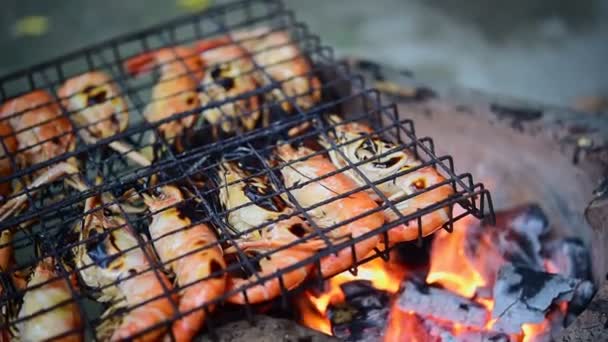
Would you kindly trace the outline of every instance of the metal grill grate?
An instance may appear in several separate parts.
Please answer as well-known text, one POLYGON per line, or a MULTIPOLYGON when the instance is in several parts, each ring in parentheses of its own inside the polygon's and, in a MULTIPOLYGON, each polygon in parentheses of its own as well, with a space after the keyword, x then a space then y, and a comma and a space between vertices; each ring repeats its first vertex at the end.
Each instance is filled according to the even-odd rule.
MULTIPOLYGON (((159 297, 169 300, 173 313, 165 319, 150 325, 132 337, 169 328, 174 321, 196 310, 210 313, 213 306, 241 293, 249 317, 252 311, 248 289, 278 279, 280 297, 285 300, 290 285, 284 280, 295 270, 308 269, 311 277, 326 278, 334 275, 320 272, 322 261, 344 249, 352 259, 347 268, 356 273, 356 266, 376 256, 387 257, 390 230, 402 224, 409 224, 421 240, 425 219, 447 208, 442 227, 451 231, 453 222, 468 214, 480 218, 493 215, 490 194, 468 174, 456 174, 451 156, 435 156, 432 139, 417 138, 411 121, 399 119, 394 105, 381 103, 377 91, 366 89, 361 78, 350 74, 347 66, 334 61, 332 50, 324 45, 278 1, 236 1, 213 8, 199 15, 184 17, 144 31, 110 40, 0 79, 0 99, 2 103, 35 90, 46 90, 61 115, 20 130, 21 119, 33 109, 0 118, 10 130, 2 133, 3 163, 6 170, 0 177, 0 185, 13 187, 3 200, 4 208, 23 199, 23 203, 1 221, 2 289, 0 304, 5 314, 0 330, 22 328, 43 316, 74 305, 82 319, 82 327, 61 336, 84 334, 94 341, 108 336, 100 328, 138 309, 160 301, 159 297), (310 62, 310 69, 290 78, 276 81, 268 71, 271 67, 293 62, 293 57, 262 66, 251 56, 280 49, 284 45, 272 46, 234 58, 253 61, 253 67, 232 81, 254 75, 270 81, 238 94, 154 122, 146 120, 145 111, 159 77, 153 73, 137 77, 129 75, 123 64, 132 57, 164 47, 190 44, 229 33, 263 26, 271 28, 271 32, 287 32, 302 57, 310 62), (176 206, 192 223, 168 234, 182 234, 194 225, 205 224, 217 231, 217 239, 178 259, 221 246, 235 256, 227 268, 213 268, 207 276, 192 283, 175 286, 163 281, 173 260, 159 260, 157 243, 167 236, 152 238, 149 229, 151 218, 159 212, 133 210, 140 208, 143 195, 154 196, 163 184, 179 185, 185 198, 176 206), (105 137, 96 136, 95 128, 100 122, 82 122, 79 112, 66 107, 65 98, 60 98, 59 89, 66 80, 89 71, 104 71, 117 86, 119 96, 101 99, 102 104, 123 97, 129 117, 128 127, 105 137), (252 275, 254 280, 244 288, 233 288, 187 312, 177 312, 177 296, 191 286, 237 272, 252 275), (121 304, 118 297, 102 303, 96 297, 99 293, 136 279, 152 271, 163 289, 159 295, 102 315, 104 308, 121 304), (255 235, 292 217, 300 217, 307 225, 307 231, 286 243, 253 253, 243 248, 241 239, 255 235), (95 289, 83 280, 83 274, 101 264, 112 265, 118 258, 140 252, 147 267, 131 270, 95 289), (330 223, 319 221, 318 212, 329 204, 353 197, 364 192, 376 196, 379 204, 376 208, 330 223), (297 199, 303 188, 347 171, 360 180, 359 185, 308 205, 297 199), (289 209, 273 219, 244 231, 234 227, 229 215, 251 206, 265 206, 270 201, 282 201, 289 209), (284 172, 301 172, 295 165, 309 162, 314 155, 325 158, 332 153, 346 163, 326 175, 287 185, 284 172), (116 231, 125 231, 127 226, 135 231, 135 243, 118 254, 95 260, 97 264, 76 261, 79 248, 104 254, 101 242, 116 231), (431 168, 443 177, 436 184, 419 189, 408 195, 388 198, 380 186, 431 168), (382 179, 372 180, 362 170, 362 165, 383 161, 397 151, 409 150, 420 162, 382 179), (255 129, 247 130, 238 124, 243 117, 226 118, 222 105, 253 98, 259 99, 259 111, 268 117, 267 123, 260 119, 255 129), (267 188, 243 207, 225 207, 218 198, 233 184, 247 184, 256 179, 267 181, 267 188), (259 273, 259 263, 311 241, 322 241, 324 247, 273 272, 259 273), (50 284, 68 288, 69 297, 50 306, 42 305, 28 315, 21 304, 28 294, 47 290, 50 284), (348 146, 373 137, 392 142, 385 151, 358 161, 348 159, 344 153, 348 146), (394 219, 364 233, 340 238, 335 235, 346 226, 385 211, 392 213, 394 219), (299 93, 287 89, 293 80, 309 80, 319 78, 321 99, 310 106, 303 106, 299 100, 314 93, 314 86, 299 93), (116 219, 104 232, 81 240, 78 233, 95 214, 116 219), (288 161, 276 157, 275 149, 277 145, 311 146, 315 153, 288 161), (450 195, 403 215, 403 204, 413 202, 443 187, 450 187, 450 195), (339 127, 354 122, 366 124, 374 130, 347 141, 337 139, 339 127), (249 175, 226 185, 219 165, 226 161, 246 167, 249 175), (43 140, 23 145, 24 136, 38 128, 37 135, 46 126, 57 129, 61 119, 68 128, 43 140), (76 166, 79 172, 60 175, 51 181, 34 184, 34 180, 51 169, 67 164, 76 166), (183 121, 193 117, 195 123, 178 136, 168 137, 161 132, 162 125, 183 121), (37 284, 32 281, 32 270, 43 263, 44 259, 52 265, 49 279, 37 284), (74 145, 49 157, 36 149, 60 143, 74 138, 74 145), (354 247, 371 238, 380 242, 367 257, 357 254, 354 247), (214 125, 203 119, 200 112, 216 107, 225 117, 214 125), (151 165, 140 165, 129 156, 133 151, 153 159, 151 165), (85 208, 85 201, 102 196, 102 204, 85 208), (221 133, 222 124, 229 122, 235 126, 233 132, 221 133), (329 117, 333 113, 339 113, 345 121, 337 123, 329 117), (119 142, 131 147, 118 151, 110 146, 119 142), (18 139, 17 147, 12 146, 11 137, 18 139), (459 214, 453 214, 454 206, 460 207, 459 214), (317 144, 319 138, 325 139, 325 145, 317 144), (74 183, 81 180, 80 190, 74 183)), ((244 47, 251 38, 233 38, 227 44, 244 47)), ((198 92, 208 91, 210 84, 199 83, 198 92)), ((105 121, 116 121, 119 113, 115 113, 105 121)), ((207 327, 212 330, 212 317, 207 317, 207 327)), ((243 110, 242 115, 251 115, 255 110, 243 110)))

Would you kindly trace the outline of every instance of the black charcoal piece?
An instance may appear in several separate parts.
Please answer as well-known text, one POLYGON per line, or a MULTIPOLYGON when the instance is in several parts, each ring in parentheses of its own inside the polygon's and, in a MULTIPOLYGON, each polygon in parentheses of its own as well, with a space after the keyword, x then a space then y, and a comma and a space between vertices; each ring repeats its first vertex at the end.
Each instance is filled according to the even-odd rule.
POLYGON ((537 323, 542 322, 553 303, 571 300, 577 287, 581 281, 576 279, 568 278, 558 275, 506 264, 500 270, 493 290, 495 300, 492 317, 498 319, 493 326, 496 331, 511 333, 519 332, 523 323, 537 323))
POLYGON ((337 305, 330 305, 328 309, 328 317, 331 323, 333 335, 345 341, 376 341, 380 340, 387 325, 388 314, 390 309, 390 294, 384 291, 373 288, 370 281, 358 280, 345 283, 340 286, 345 296, 345 301, 337 305))
POLYGON ((450 321, 469 327, 483 328, 488 320, 488 313, 484 307, 473 301, 455 294, 447 290, 408 280, 403 283, 402 287, 403 291, 400 293, 396 303, 399 309, 405 312, 415 312, 419 315, 424 318, 432 317, 443 320, 450 321))
POLYGON ((596 291, 596 288, 593 282, 588 280, 586 280, 579 283, 568 306, 568 315, 567 319, 571 319, 570 315, 575 317, 584 311, 593 297, 596 291))

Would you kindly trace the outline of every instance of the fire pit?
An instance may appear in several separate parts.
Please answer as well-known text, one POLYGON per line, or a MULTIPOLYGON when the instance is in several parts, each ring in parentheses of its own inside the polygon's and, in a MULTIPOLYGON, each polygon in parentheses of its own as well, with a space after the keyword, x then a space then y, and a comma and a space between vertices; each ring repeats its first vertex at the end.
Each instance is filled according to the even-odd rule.
MULTIPOLYGON (((190 339, 203 327, 217 338, 219 326, 260 313, 303 321, 307 325, 343 338, 401 340, 411 336, 427 339, 437 338, 504 339, 546 335, 584 307, 605 270, 586 265, 591 237, 582 213, 604 165, 603 152, 605 121, 598 132, 565 116, 546 123, 544 113, 495 104, 488 112, 449 103, 428 88, 396 86, 371 63, 343 64, 278 1, 237 1, 137 33, 120 37, 0 79, 2 134, 1 231, 3 336, 35 334, 44 323, 62 337, 99 339, 150 338, 190 339), (577 153, 568 160, 548 142, 520 139, 521 155, 504 142, 525 132, 556 134, 551 124, 578 130, 557 138, 576 139, 577 153), (368 90, 362 77, 352 75, 350 68, 372 69, 379 87, 397 95, 407 104, 399 111, 376 90, 368 90), (478 174, 499 193, 500 210, 496 223, 489 191, 465 170, 478 174), (380 171, 401 164, 396 172, 377 178, 364 171, 367 164, 380 171), (351 140, 340 140, 348 126, 362 127, 351 140), (444 141, 420 138, 412 120, 419 121, 422 131, 444 141), (397 193, 387 194, 386 184, 405 184, 397 193), (350 160, 347 148, 361 141, 361 146, 350 160), (590 164, 581 183, 579 165, 590 164), (297 71, 282 69, 281 64, 296 65, 297 71), (191 318, 198 324, 180 325, 191 318)), ((268 326, 294 327, 265 317, 268 326)), ((292 329, 294 336, 307 338, 301 329, 292 329)))

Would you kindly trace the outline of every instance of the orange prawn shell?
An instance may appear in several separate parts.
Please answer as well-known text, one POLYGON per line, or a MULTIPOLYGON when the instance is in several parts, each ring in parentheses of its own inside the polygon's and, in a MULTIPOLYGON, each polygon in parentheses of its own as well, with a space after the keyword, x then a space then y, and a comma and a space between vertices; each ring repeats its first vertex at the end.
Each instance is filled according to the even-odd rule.
POLYGON ((48 338, 70 332, 71 333, 55 340, 68 342, 84 340, 81 333, 82 324, 78 307, 72 294, 72 290, 67 280, 58 275, 52 261, 45 259, 38 264, 33 273, 32 277, 28 283, 28 288, 41 284, 45 284, 25 292, 22 306, 19 312, 19 317, 33 316, 18 324, 19 335, 24 341, 44 340, 48 338), (44 313, 39 312, 67 301, 70 301, 44 313))
MULTIPOLYGON (((174 313, 171 295, 167 295, 166 290, 171 290, 172 286, 165 274, 154 269, 149 260, 154 254, 148 243, 141 248, 135 231, 120 217, 107 217, 99 208, 102 202, 98 197, 87 198, 84 211, 93 211, 86 216, 84 225, 78 225, 80 237, 80 241, 93 241, 97 244, 103 244, 104 260, 111 259, 107 265, 92 257, 93 253, 88 249, 91 243, 82 243, 74 247, 75 260, 81 279, 91 288, 102 288, 99 302, 111 302, 115 305, 106 312, 111 313, 122 306, 130 310, 117 321, 105 320, 98 328, 97 332, 103 339, 120 340, 125 339, 161 322, 170 320, 174 313), (95 240, 94 236, 100 237, 100 240, 95 240)), ((136 339, 142 341, 156 341, 167 329, 162 325, 136 339)))
POLYGON ((274 31, 269 27, 262 26, 251 30, 234 32, 229 35, 201 41, 196 44, 196 48, 201 51, 213 49, 223 45, 243 47, 259 67, 265 70, 253 73, 258 83, 264 85, 273 85, 279 82, 280 88, 273 89, 268 95, 270 100, 280 102, 283 109, 290 112, 293 108, 291 103, 286 97, 291 97, 298 107, 303 110, 311 109, 321 98, 321 82, 314 74, 310 63, 299 48, 291 39, 289 34, 285 31, 274 31))
MULTIPOLYGON (((151 100, 143 114, 149 122, 156 122, 181 113, 192 111, 201 106, 196 87, 203 76, 204 63, 200 58, 196 49, 181 46, 177 46, 144 53, 128 59, 124 66, 130 74, 137 75, 159 67, 160 72, 160 78, 152 91, 151 100)), ((196 115, 188 115, 178 120, 174 120, 160 125, 159 129, 167 139, 183 134, 184 129, 191 127, 196 119, 196 115)))
MULTIPOLYGON (((372 183, 397 173, 422 165, 409 150, 398 149, 396 145, 389 142, 382 141, 368 125, 356 122, 342 124, 336 115, 329 118, 336 124, 334 138, 342 153, 353 163, 358 163, 366 160, 370 160, 357 167, 372 183), (370 151, 365 147, 371 145, 375 146, 375 152, 370 151), (377 167, 376 164, 383 164, 383 167, 377 167), (382 158, 376 157, 385 154, 382 158)), ((430 190, 425 189, 447 181, 444 177, 430 165, 375 185, 393 203, 394 207, 404 216, 412 214, 419 210, 448 199, 454 192, 452 185, 447 183, 430 190), (402 198, 406 196, 414 196, 406 200, 402 198)), ((421 217, 421 230, 422 236, 427 236, 433 233, 449 220, 449 207, 442 207, 421 217)), ((417 239, 420 233, 417 220, 413 220, 396 226, 388 231, 390 244, 417 239)), ((348 167, 348 163, 338 151, 331 149, 329 153, 332 162, 339 168, 348 167)), ((367 183, 356 171, 349 169, 344 172, 359 185, 363 185, 367 183)), ((384 210, 388 222, 399 219, 399 215, 390 207, 384 210)), ((382 201, 372 188, 367 191, 376 201, 382 201)), ((321 142, 329 147, 329 142, 321 142)))
MULTIPOLYGON (((277 31, 271 32, 269 29, 259 28, 256 33, 261 33, 266 34, 256 38, 248 40, 242 43, 251 53, 257 64, 265 68, 266 73, 270 75, 274 80, 281 83, 282 92, 276 91, 273 94, 277 99, 282 100, 287 96, 291 97, 301 109, 306 110, 314 106, 321 98, 321 84, 318 78, 312 74, 312 66, 297 46, 291 39, 288 33, 284 31, 277 31)), ((291 104, 286 101, 282 104, 286 109, 290 109, 291 104)), ((268 83, 267 75, 262 75, 263 83, 268 83)))
POLYGON ((120 95, 121 93, 119 88, 105 72, 97 71, 92 71, 68 79, 58 90, 58 94, 62 99, 64 107, 68 109, 73 116, 82 126, 86 126, 93 134, 96 138, 105 138, 125 130, 128 124, 128 117, 127 106, 124 100, 120 95))
MULTIPOLYGON (((298 231, 305 233, 312 230, 304 220, 298 216, 280 219, 280 217, 292 214, 293 210, 276 192, 267 178, 259 175, 251 177, 249 173, 239 167, 237 162, 223 162, 220 167, 221 182, 219 198, 224 208, 231 211, 227 216, 228 223, 241 233, 235 243, 244 251, 255 251, 269 254, 258 261, 260 269, 257 273, 246 278, 242 278, 230 275, 228 279, 228 291, 239 289, 245 289, 228 298, 229 302, 238 304, 253 303, 258 303, 272 299, 280 295, 282 290, 281 283, 277 277, 272 277, 275 273, 313 256, 318 249, 322 248, 321 241, 303 243, 293 247, 275 250, 298 239, 298 231), (275 194, 270 200, 273 206, 264 206, 251 200, 245 192, 245 187, 254 188, 256 192, 266 194, 275 194), (271 279, 262 284, 258 283, 257 278, 271 275, 271 279), (263 228, 259 228, 262 224, 279 219, 263 228)), ((312 265, 311 263, 282 274, 283 286, 288 289, 292 289, 302 283, 310 272, 312 265)))
POLYGON ((60 108, 50 93, 43 90, 37 90, 12 99, 3 104, 0 110, 0 118, 7 118, 16 136, 20 150, 24 150, 19 154, 23 164, 30 165, 45 161, 68 151, 72 148, 74 140, 71 123, 62 113, 60 108))
MULTIPOLYGON (((322 179, 318 179, 336 170, 336 168, 328 159, 321 155, 310 156, 314 151, 304 147, 296 149, 286 144, 278 147, 277 152, 280 159, 284 162, 294 161, 301 158, 306 158, 281 168, 285 184, 290 190, 298 202, 306 209, 326 200, 332 199, 329 203, 307 210, 309 214, 321 228, 326 228, 360 215, 361 217, 348 223, 340 225, 324 233, 329 237, 339 242, 344 242, 351 238, 356 238, 368 233, 382 226, 384 222, 384 216, 381 211, 375 210, 379 207, 374 200, 363 190, 355 192, 346 196, 340 196, 357 188, 356 183, 344 174, 339 173, 322 179), (296 185, 311 182, 301 187, 296 185)), ((337 257, 334 253, 321 260, 321 273, 325 276, 337 274, 353 266, 356 260, 353 260, 351 247, 346 247, 339 251, 337 257)), ((379 241, 378 235, 369 234, 370 236, 354 244, 357 261, 361 260, 370 253, 379 241)))
POLYGON ((171 186, 164 186, 159 188, 160 196, 145 196, 145 202, 153 213, 153 218, 148 230, 154 242, 154 246, 164 266, 175 274, 177 285, 184 287, 180 292, 179 311, 183 313, 193 311, 173 324, 172 331, 177 341, 190 341, 202 327, 206 317, 205 305, 208 310, 212 310, 215 306, 208 304, 213 300, 219 297, 225 292, 226 282, 226 273, 221 271, 226 268, 222 250, 212 229, 205 223, 192 224, 191 220, 180 212, 175 206, 185 201, 183 195, 177 187, 171 186), (222 273, 213 275, 216 271, 222 273))
POLYGON ((201 85, 204 89, 200 93, 201 106, 205 106, 212 102, 220 102, 230 100, 218 107, 206 108, 202 113, 211 124, 220 124, 224 132, 232 132, 235 126, 240 125, 246 130, 252 130, 257 123, 260 116, 258 95, 254 94, 243 98, 233 99, 248 93, 253 93, 259 86, 256 80, 254 66, 246 50, 234 44, 230 44, 202 52, 201 57, 207 66, 201 85))
MULTIPOLYGON (((6 120, 0 121, 0 139, 2 139, 2 143, 0 145, 0 177, 7 177, 11 175, 13 171, 13 163, 11 162, 11 158, 15 158, 14 154, 18 147, 18 143, 16 138, 10 125, 6 120)), ((0 183, 0 196, 6 196, 10 193, 12 188, 10 182, 8 181, 0 183)))

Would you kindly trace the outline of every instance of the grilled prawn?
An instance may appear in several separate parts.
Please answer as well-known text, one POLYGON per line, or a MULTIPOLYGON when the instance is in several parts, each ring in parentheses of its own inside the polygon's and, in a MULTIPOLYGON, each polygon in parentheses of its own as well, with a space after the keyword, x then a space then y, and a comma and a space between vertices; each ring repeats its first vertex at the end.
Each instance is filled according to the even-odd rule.
MULTIPOLYGON (((87 126, 86 134, 80 134, 88 143, 93 143, 100 139, 108 138, 125 130, 128 125, 129 115, 126 103, 118 87, 107 74, 101 71, 91 71, 69 79, 58 89, 58 94, 62 99, 62 104, 72 115, 73 120, 81 126, 87 126)), ((123 142, 113 141, 107 145, 115 150, 124 154, 140 165, 146 166, 151 163, 138 153, 134 151, 132 147, 123 142)))
MULTIPOLYGON (((398 148, 395 144, 383 140, 367 125, 355 122, 341 123, 340 117, 332 116, 331 120, 336 124, 333 136, 339 150, 328 148, 330 158, 337 168, 348 167, 348 162, 342 157, 345 156, 353 163, 365 162, 357 167, 370 181, 377 182, 403 171, 420 166, 422 163, 414 157, 410 151, 398 148)), ((402 215, 409 215, 419 210, 445 200, 454 194, 451 184, 446 184, 446 179, 432 167, 428 166, 375 185, 389 200, 393 201, 396 208, 402 215), (426 189, 442 183, 445 183, 430 190, 426 189), (399 200, 407 196, 415 196, 406 200, 399 200)), ((448 208, 444 207, 422 216, 421 220, 422 236, 430 235, 448 221, 448 208)), ((413 240, 419 237, 418 226, 416 222, 407 223, 398 226, 388 231, 390 243, 413 240)), ((365 180, 352 168, 344 172, 359 185, 366 184, 365 180)), ((398 215, 390 208, 386 208, 385 213, 388 222, 398 219, 398 215)), ((372 189, 368 189, 368 193, 377 201, 382 201, 372 189)), ((324 145, 329 146, 329 141, 322 141, 324 145)))
MULTIPOLYGON (((11 158, 17 150, 18 146, 18 142, 14 135, 13 130, 9 123, 6 121, 0 121, 0 177, 8 177, 15 171, 11 158)), ((10 194, 12 187, 9 181, 0 182, 0 196, 4 197, 10 194)))
MULTIPOLYGON (((5 229, 0 234, 0 272, 6 274, 10 274, 11 278, 14 278, 15 272, 9 273, 9 269, 14 263, 14 259, 12 241, 12 233, 10 229, 5 229)), ((13 314, 11 310, 13 303, 7 302, 0 307, 0 323, 7 324, 5 327, 0 330, 0 341, 10 341, 10 329, 8 327, 8 322, 13 314)), ((0 296, 4 297, 6 289, 4 283, 0 283, 0 296)), ((16 286, 20 288, 25 287, 25 282, 16 286)))
MULTIPOLYGON (((81 341, 81 322, 78 308, 72 295, 72 289, 76 287, 74 273, 70 274, 68 279, 62 278, 57 271, 57 266, 53 258, 43 258, 36 266, 31 274, 27 277, 19 271, 9 269, 15 262, 13 252, 11 229, 2 231, 0 239, 0 271, 9 275, 12 283, 17 289, 25 292, 21 303, 10 300, 2 306, 2 320, 9 321, 15 318, 19 320, 12 332, 17 340, 28 341, 45 341, 51 339, 58 341, 81 341)), ((10 341, 11 330, 7 329, 0 331, 0 341, 10 341)), ((0 293, 4 296, 4 284, 0 284, 0 293)))
POLYGON ((262 79, 262 84, 271 84, 278 81, 281 85, 281 90, 276 89, 271 92, 274 100, 282 101, 283 108, 287 111, 292 110, 291 105, 287 97, 291 97, 300 109, 306 110, 314 106, 321 99, 321 85, 319 80, 313 73, 311 65, 301 51, 291 40, 288 33, 284 31, 273 31, 263 28, 259 30, 266 33, 262 38, 244 41, 243 45, 250 51, 257 64, 265 70, 262 79))
POLYGON ((100 71, 92 71, 69 79, 59 88, 58 94, 63 100, 63 105, 73 113, 73 117, 76 122, 82 125, 86 125, 93 137, 99 139, 109 137, 126 129, 128 124, 128 113, 126 104, 124 100, 120 95, 120 91, 117 86, 108 75, 100 71))
POLYGON ((75 278, 71 275, 70 284, 57 273, 55 261, 51 258, 47 258, 40 261, 34 270, 28 282, 19 313, 18 318, 24 320, 17 324, 17 329, 19 334, 18 339, 25 341, 45 341, 49 340, 58 341, 82 341, 82 327, 79 310, 72 293, 70 286, 76 286, 75 278))
MULTIPOLYGON (((220 169, 220 200, 224 208, 228 211, 227 222, 239 235, 236 242, 241 249, 247 253, 269 253, 266 257, 261 258, 259 262, 260 270, 257 275, 253 275, 246 279, 238 278, 234 276, 229 277, 228 290, 250 287, 245 290, 246 296, 241 292, 229 298, 228 301, 241 304, 250 303, 256 303, 272 299, 281 294, 281 285, 279 279, 273 278, 261 284, 253 285, 259 277, 269 276, 314 255, 317 250, 323 247, 322 241, 314 240, 276 251, 276 249, 299 239, 310 230, 305 221, 298 216, 293 216, 291 207, 278 195, 272 195, 275 191, 266 176, 252 176, 235 162, 222 162, 220 169), (259 227, 266 224, 264 228, 259 227)), ((292 289, 301 283, 307 276, 312 268, 307 265, 288 272, 283 275, 283 285, 288 289, 292 289)), ((234 248, 228 248, 225 253, 234 252, 234 248)))
MULTIPOLYGON (((277 147, 277 159, 281 162, 290 164, 281 166, 281 173, 285 184, 295 198, 306 210, 319 227, 327 229, 325 233, 328 237, 337 242, 343 242, 351 238, 357 238, 381 226, 384 222, 383 214, 379 211, 371 212, 378 207, 375 201, 363 190, 347 195, 343 195, 357 189, 356 183, 343 173, 327 176, 329 174, 336 171, 336 167, 326 158, 320 155, 311 156, 313 151, 305 147, 295 148, 287 144, 277 147), (329 201, 327 204, 318 205, 323 201, 329 201), (350 220, 360 215, 363 217, 350 220), (349 223, 341 223, 349 220, 349 223)), ((335 253, 321 259, 321 271, 324 276, 337 274, 349 268, 356 262, 353 258, 353 252, 349 246, 335 253)), ((354 253, 358 261, 368 255, 380 240, 377 236, 372 236, 356 243, 354 253)))
POLYGON ((7 120, 15 134, 19 152, 16 156, 17 161, 20 167, 37 164, 69 151, 73 146, 75 139, 70 121, 62 113, 60 108, 48 92, 41 90, 37 90, 5 102, 0 108, 0 120, 7 120))
POLYGON ((206 120, 215 125, 219 125, 224 132, 229 133, 234 132, 237 127, 245 131, 254 129, 260 118, 259 99, 256 94, 252 94, 259 86, 255 77, 254 65, 246 50, 236 45, 227 45, 205 50, 202 43, 197 48, 202 51, 200 57, 207 65, 202 82, 202 90, 199 94, 201 105, 205 106, 213 102, 227 102, 219 106, 205 109, 202 113, 206 120))
POLYGON ((149 227, 149 232, 154 242, 154 246, 163 264, 175 274, 177 285, 183 288, 180 293, 179 308, 180 312, 187 315, 174 323, 172 328, 173 334, 177 341, 187 341, 191 340, 204 323, 206 311, 202 307, 225 292, 226 278, 222 270, 226 267, 221 249, 218 243, 214 232, 204 223, 192 225, 192 221, 176 206, 185 201, 182 192, 175 186, 163 186, 158 189, 158 194, 154 196, 144 195, 145 202, 153 214, 152 222, 149 227))
MULTIPOLYGON (((196 50, 186 47, 177 46, 144 53, 136 56, 126 61, 125 68, 132 75, 139 75, 156 68, 160 68, 160 78, 152 91, 151 101, 145 109, 144 115, 149 122, 155 122, 167 119, 178 114, 191 111, 200 106, 200 101, 197 91, 197 87, 203 75, 203 63, 196 50)), ((194 124, 196 117, 193 113, 178 120, 169 121, 160 125, 159 130, 165 138, 170 139, 179 136, 194 124)))
POLYGON ((300 50, 291 40, 288 33, 284 31, 273 31, 267 27, 263 27, 247 32, 236 32, 231 35, 198 42, 197 49, 206 51, 214 46, 242 46, 248 53, 259 68, 264 69, 254 74, 259 84, 266 86, 273 86, 280 84, 279 88, 275 87, 269 94, 270 100, 280 102, 284 110, 290 112, 293 108, 287 97, 291 97, 300 109, 306 110, 314 106, 321 98, 321 85, 319 80, 313 73, 310 63, 300 50))
MULTIPOLYGON (((116 314, 117 309, 122 308, 129 310, 120 318, 120 322, 106 321, 100 328, 98 332, 102 339, 121 340, 129 338, 170 319, 174 313, 171 301, 164 293, 172 288, 171 284, 164 274, 152 268, 149 260, 154 254, 148 245, 141 247, 140 240, 143 236, 139 237, 120 215, 105 214, 101 207, 102 203, 99 197, 91 197, 86 200, 85 209, 86 215, 83 224, 78 226, 81 243, 74 248, 76 263, 80 276, 85 284, 95 289, 102 289, 98 301, 115 303, 103 315, 116 314)), ((165 326, 161 325, 136 338, 143 341, 155 341, 166 332, 165 326)))
MULTIPOLYGON (((71 124, 67 118, 62 115, 60 108, 48 92, 41 90, 37 90, 9 100, 0 106, 0 133, 9 135, 3 136, 2 157, 0 161, 0 171, 7 176, 16 171, 13 167, 22 168, 41 163, 67 152, 73 148, 75 139, 71 124), (10 161, 14 158, 14 163, 10 161)), ((0 207, 0 220, 12 214, 25 203, 26 193, 9 200, 0 207)), ((32 183, 38 186, 55 180, 64 173, 57 172, 57 167, 43 168, 35 174, 36 178, 32 183)), ((5 182, 0 185, 3 191, 10 191, 11 184, 5 182)))

